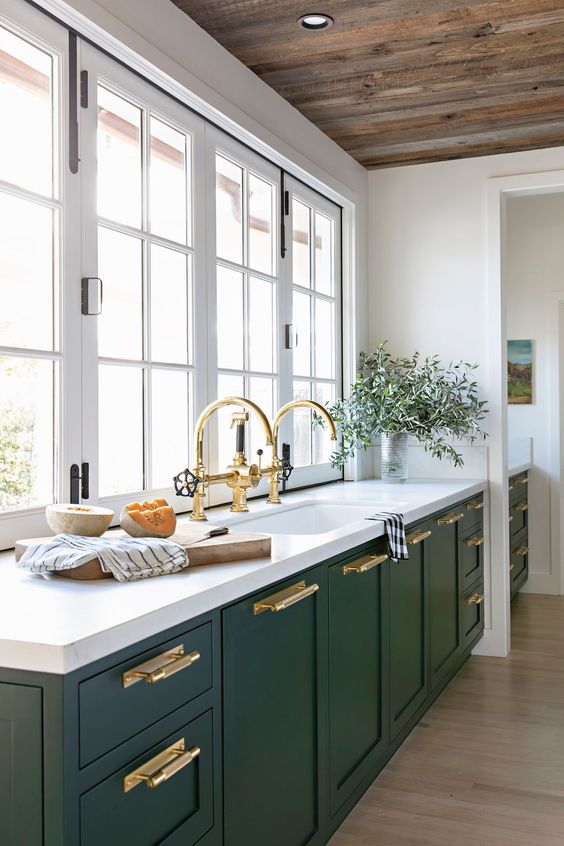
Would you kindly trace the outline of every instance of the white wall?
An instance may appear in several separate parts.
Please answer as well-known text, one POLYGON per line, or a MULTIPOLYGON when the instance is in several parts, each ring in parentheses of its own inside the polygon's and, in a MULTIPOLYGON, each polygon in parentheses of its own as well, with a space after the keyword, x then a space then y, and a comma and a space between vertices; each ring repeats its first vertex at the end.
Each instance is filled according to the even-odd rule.
POLYGON ((508 433, 510 437, 531 437, 533 466, 529 474, 529 581, 524 590, 536 593, 560 593, 560 480, 559 451, 553 439, 554 420, 558 418, 559 386, 555 380, 554 362, 558 359, 559 338, 554 329, 559 308, 558 291, 564 300, 564 192, 508 198, 506 209, 506 236, 504 253, 503 274, 507 320, 507 337, 515 339, 534 339, 534 366, 533 405, 511 405, 508 409, 508 433))

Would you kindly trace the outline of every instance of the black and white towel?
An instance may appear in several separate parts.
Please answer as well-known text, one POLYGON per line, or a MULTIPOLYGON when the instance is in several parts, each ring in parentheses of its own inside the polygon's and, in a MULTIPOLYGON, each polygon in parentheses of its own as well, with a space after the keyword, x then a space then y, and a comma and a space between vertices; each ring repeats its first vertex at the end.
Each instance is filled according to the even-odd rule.
POLYGON ((389 554, 390 559, 396 562, 400 560, 407 560, 409 557, 406 541, 403 515, 399 513, 385 512, 378 512, 366 519, 384 522, 386 531, 389 554))
POLYGON ((76 568, 97 557, 102 570, 107 573, 111 572, 115 579, 123 582, 178 572, 188 566, 188 558, 185 550, 182 546, 167 539, 122 537, 90 537, 78 536, 62 533, 45 542, 28 546, 17 566, 32 573, 43 573, 76 568))

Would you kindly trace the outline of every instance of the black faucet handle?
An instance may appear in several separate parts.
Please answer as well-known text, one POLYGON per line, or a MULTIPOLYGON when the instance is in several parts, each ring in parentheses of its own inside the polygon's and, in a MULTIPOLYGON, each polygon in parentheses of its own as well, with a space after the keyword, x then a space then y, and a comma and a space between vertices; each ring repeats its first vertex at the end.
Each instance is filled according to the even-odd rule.
POLYGON ((283 442, 282 447, 281 472, 279 473, 279 477, 281 481, 286 482, 290 477, 292 473, 294 468, 290 460, 290 444, 284 443, 283 442))
POLYGON ((186 469, 173 478, 176 494, 178 496, 194 497, 198 487, 201 483, 201 479, 190 470, 187 467, 186 469))

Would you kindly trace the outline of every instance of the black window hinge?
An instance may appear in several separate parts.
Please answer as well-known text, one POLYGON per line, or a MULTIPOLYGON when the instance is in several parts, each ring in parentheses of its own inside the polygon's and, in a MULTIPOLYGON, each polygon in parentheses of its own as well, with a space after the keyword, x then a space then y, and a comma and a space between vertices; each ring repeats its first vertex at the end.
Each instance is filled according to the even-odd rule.
POLYGON ((89 499, 89 462, 83 462, 81 470, 78 464, 72 464, 70 470, 70 504, 78 504, 81 499, 85 500, 89 499))
POLYGON ((88 70, 81 70, 80 77, 80 102, 81 108, 86 109, 88 108, 88 70))

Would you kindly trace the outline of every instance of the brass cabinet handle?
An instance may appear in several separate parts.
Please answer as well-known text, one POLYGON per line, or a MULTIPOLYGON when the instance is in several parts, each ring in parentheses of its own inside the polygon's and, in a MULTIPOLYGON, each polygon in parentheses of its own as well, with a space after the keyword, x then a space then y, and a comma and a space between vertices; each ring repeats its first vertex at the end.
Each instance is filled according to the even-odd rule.
POLYGON ((122 674, 122 684, 125 689, 143 680, 148 684, 154 684, 173 675, 197 662, 201 656, 199 652, 195 650, 187 654, 184 653, 184 646, 181 644, 176 647, 127 671, 122 674))
POLYGON ((201 747, 195 746, 188 750, 185 749, 185 738, 181 739, 127 775, 123 780, 123 791, 127 793, 139 784, 144 782, 148 788, 153 789, 158 787, 185 767, 201 754, 201 747))
POLYGON ((362 574, 383 563, 388 559, 388 555, 384 554, 378 555, 369 555, 361 558, 353 562, 344 565, 342 569, 345 576, 352 573, 362 574))
POLYGON ((510 573, 514 568, 514 564, 510 564, 509 571, 510 569, 510 573))
POLYGON ((474 593, 465 600, 468 605, 478 605, 482 603, 486 595, 478 593, 474 593))
POLYGON ((462 519, 463 519, 464 515, 463 513, 455 513, 439 518, 435 521, 438 526, 451 525, 457 522, 462 519))
POLYGON ((473 547, 477 547, 483 544, 485 540, 484 536, 474 536, 467 541, 467 545, 470 547, 475 546, 473 547))
POLYGON ((524 485, 528 483, 528 476, 518 478, 513 481, 517 485, 524 485))
POLYGON ((514 517, 514 515, 510 515, 508 519, 509 522, 513 521, 514 517))
POLYGON ((516 511, 523 512, 527 511, 529 506, 528 507, 528 503, 524 502, 520 503, 515 506, 514 506, 516 511))
POLYGON ((254 615, 258 615, 266 611, 270 611, 277 613, 282 611, 308 597, 312 595, 319 590, 319 585, 314 583, 306 587, 305 581, 301 581, 296 584, 271 596, 254 603, 253 608, 254 615))
POLYGON ((510 492, 514 489, 514 485, 509 485, 508 487, 508 491, 510 492))
POLYGON ((482 500, 476 500, 466 504, 466 508, 469 510, 480 510, 484 508, 484 501, 482 500))
POLYGON ((528 555, 529 550, 528 546, 522 546, 515 550, 515 554, 521 557, 528 555))
POLYGON ((432 535, 431 531, 427 530, 428 531, 416 531, 411 533, 406 536, 406 543, 409 545, 415 545, 425 540, 432 535))

